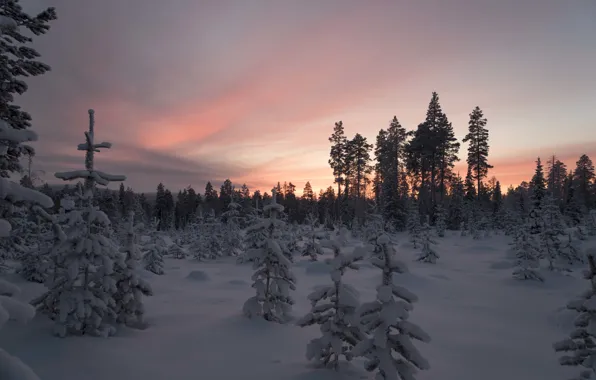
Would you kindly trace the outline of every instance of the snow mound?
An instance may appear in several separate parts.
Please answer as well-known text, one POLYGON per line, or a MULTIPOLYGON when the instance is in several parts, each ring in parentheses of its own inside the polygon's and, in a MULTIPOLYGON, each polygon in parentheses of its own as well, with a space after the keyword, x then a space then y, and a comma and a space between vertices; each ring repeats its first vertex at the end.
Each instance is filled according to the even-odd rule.
POLYGON ((500 260, 502 261, 498 261, 490 262, 489 268, 499 270, 510 269, 515 267, 515 262, 506 260, 500 260))
POLYGON ((309 262, 305 267, 305 273, 310 275, 329 274, 331 271, 331 266, 328 264, 322 261, 317 261, 313 262, 309 262))
POLYGON ((493 247, 495 246, 483 245, 476 245, 471 247, 470 246, 469 252, 472 253, 486 253, 493 252, 497 251, 497 248, 493 247))
POLYGON ((550 325, 564 333, 567 333, 574 328, 574 321, 578 314, 575 311, 567 309, 566 307, 559 307, 554 311, 547 316, 547 320, 550 325))
POLYGON ((249 284, 246 282, 247 281, 235 279, 234 280, 227 281, 229 285, 240 286, 245 286, 249 284))
POLYGON ((185 277, 188 279, 194 281, 204 282, 205 281, 209 281, 210 279, 207 273, 203 271, 199 270, 193 270, 185 277))

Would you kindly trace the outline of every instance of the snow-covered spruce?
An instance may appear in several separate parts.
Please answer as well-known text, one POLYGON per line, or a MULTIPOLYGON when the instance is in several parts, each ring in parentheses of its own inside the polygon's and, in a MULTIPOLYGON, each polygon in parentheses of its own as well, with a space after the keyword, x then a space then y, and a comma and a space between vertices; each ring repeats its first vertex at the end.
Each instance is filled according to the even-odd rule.
POLYGON ((534 236, 529 234, 528 225, 521 225, 518 229, 513 242, 516 260, 516 266, 513 272, 513 278, 520 280, 532 280, 543 281, 542 277, 537 270, 540 265, 540 254, 537 243, 534 236))
POLYGON ((323 255, 324 252, 322 248, 317 239, 315 225, 316 227, 316 219, 312 213, 307 215, 306 222, 308 226, 307 239, 303 247, 302 252, 302 256, 306 256, 310 257, 311 261, 317 261, 319 255, 323 255))
MULTIPOLYGON (((222 219, 225 223, 223 227, 224 232, 223 239, 223 247, 219 248, 219 251, 224 251, 229 256, 238 256, 242 251, 242 237, 240 229, 241 220, 240 213, 242 206, 235 202, 231 202, 228 206, 228 210, 222 214, 222 219)), ((216 249, 211 241, 209 249, 216 249)))
POLYGON ((284 223, 276 218, 278 214, 283 211, 283 206, 276 202, 276 192, 273 188, 271 203, 264 207, 264 213, 270 216, 256 226, 248 227, 261 230, 266 237, 261 243, 257 244, 258 248, 252 248, 246 253, 249 260, 253 262, 254 273, 251 279, 255 282, 252 286, 256 291, 256 295, 245 302, 243 309, 244 314, 249 318, 259 316, 267 320, 281 323, 287 321, 287 314, 294 303, 289 290, 295 290, 296 279, 290 269, 291 263, 284 254, 277 237, 284 223))
POLYGON ((149 244, 143 247, 144 252, 143 259, 144 268, 149 271, 155 274, 160 275, 164 275, 164 259, 163 261, 164 248, 156 244, 149 244))
POLYGON ((142 298, 144 296, 152 296, 153 292, 149 283, 148 283, 139 276, 137 268, 140 254, 135 241, 134 211, 130 211, 128 221, 126 228, 127 235, 124 250, 125 259, 122 267, 116 267, 114 271, 116 281, 116 292, 113 297, 115 304, 115 310, 117 317, 117 322, 132 327, 144 327, 144 316, 145 310, 142 298))
POLYGON ((427 222, 422 226, 421 235, 421 252, 416 260, 419 261, 434 264, 440 256, 438 254, 433 246, 438 244, 433 238, 431 234, 431 229, 427 222))
POLYGON ((541 257, 547 258, 549 265, 549 270, 560 269, 568 269, 567 265, 566 254, 561 245, 560 236, 565 234, 565 226, 563 225, 562 216, 558 206, 550 195, 543 199, 543 205, 541 210, 543 227, 540 234, 540 246, 541 257))
POLYGON ((340 356, 344 356, 349 362, 352 358, 350 350, 364 338, 359 328, 355 312, 359 305, 358 294, 357 290, 351 286, 342 282, 342 277, 347 269, 358 270, 356 262, 363 259, 365 255, 361 247, 356 248, 352 255, 344 254, 341 250, 339 243, 335 242, 333 249, 335 258, 326 260, 331 269, 331 285, 317 287, 308 297, 312 305, 312 310, 295 324, 301 327, 309 326, 315 324, 320 325, 321 337, 311 340, 307 347, 306 356, 308 360, 315 360, 321 364, 338 370, 340 356))
POLYGON ((383 271, 381 284, 377 288, 377 299, 361 306, 358 312, 364 330, 369 336, 354 347, 352 355, 365 357, 367 361, 365 367, 368 372, 377 371, 377 380, 413 380, 417 369, 424 370, 429 369, 430 365, 413 344, 412 340, 418 340, 424 342, 430 342, 430 336, 418 326, 408 320, 410 312, 413 308, 412 302, 417 301, 417 296, 406 289, 394 283, 394 274, 407 273, 406 265, 395 258, 395 252, 386 235, 379 238, 383 248, 383 258, 373 256, 371 260, 372 264, 383 271))
POLYGON ((592 209, 592 211, 591 209, 586 217, 586 220, 587 234, 591 236, 596 236, 596 210, 592 209))
POLYGON ((96 182, 105 186, 113 181, 123 181, 125 176, 107 174, 94 169, 94 154, 101 148, 110 148, 111 144, 106 142, 94 143, 94 111, 89 109, 90 122, 89 131, 85 132, 86 142, 78 145, 78 150, 85 151, 85 170, 56 173, 56 177, 64 180, 85 179, 85 185, 78 188, 76 196, 75 208, 67 214, 67 223, 65 227, 66 238, 55 246, 51 254, 51 262, 56 264, 50 277, 45 281, 48 291, 31 302, 38 310, 56 322, 55 333, 59 336, 87 334, 97 336, 107 336, 115 331, 114 325, 116 317, 115 304, 113 296, 116 291, 116 280, 114 276, 114 266, 124 266, 123 258, 111 234, 109 217, 93 205, 93 195, 96 182))
POLYGON ((571 302, 566 306, 569 310, 575 310, 578 314, 574 322, 575 327, 571 332, 569 338, 555 343, 553 347, 556 352, 566 352, 571 354, 560 357, 559 363, 564 366, 583 367, 582 371, 572 379, 577 380, 596 379, 596 270, 596 266, 594 260, 595 251, 588 253, 589 270, 584 271, 584 277, 590 281, 590 287, 578 299, 571 302))
POLYGON ((571 267, 573 264, 585 262, 585 258, 582 253, 581 248, 581 241, 573 239, 571 231, 567 233, 567 238, 561 247, 562 254, 560 260, 565 263, 567 267, 571 267))
POLYGON ((28 252, 22 258, 21 264, 18 270, 22 277, 28 281, 40 283, 44 283, 51 267, 50 254, 53 248, 63 236, 61 229, 55 216, 47 214, 44 209, 33 207, 31 211, 37 221, 38 226, 37 249, 28 252))

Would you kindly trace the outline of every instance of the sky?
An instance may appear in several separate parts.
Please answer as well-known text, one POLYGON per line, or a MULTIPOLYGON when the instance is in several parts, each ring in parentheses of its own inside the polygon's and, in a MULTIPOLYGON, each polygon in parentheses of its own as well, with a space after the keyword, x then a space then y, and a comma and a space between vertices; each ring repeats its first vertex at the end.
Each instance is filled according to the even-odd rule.
MULTIPOLYGON (((465 136, 470 111, 479 105, 489 121, 491 172, 505 187, 531 178, 536 157, 558 156, 571 167, 584 152, 596 159, 596 6, 595 0, 186 0, 125 0, 82 1, 66 0, 22 0, 26 10, 35 11, 54 5, 59 16, 47 34, 36 38, 34 45, 53 70, 44 76, 28 79, 29 91, 17 100, 33 117, 34 130, 39 133, 33 169, 44 171, 46 181, 55 182, 52 172, 81 168, 84 156, 75 149, 88 125, 87 109, 95 109, 97 140, 113 142, 113 148, 97 154, 96 168, 110 173, 128 175, 125 184, 139 191, 152 192, 160 181, 174 192, 189 185, 202 190, 208 180, 218 185, 227 177, 236 184, 268 190, 279 181, 292 181, 300 192, 307 180, 316 190, 332 185, 333 177, 327 162, 334 122, 342 120, 349 138, 359 132, 373 142, 380 128, 387 128, 394 115, 409 131, 422 122, 433 91, 438 92, 442 106, 460 140, 465 136)), ((465 176, 466 145, 461 145, 459 171, 465 176)))

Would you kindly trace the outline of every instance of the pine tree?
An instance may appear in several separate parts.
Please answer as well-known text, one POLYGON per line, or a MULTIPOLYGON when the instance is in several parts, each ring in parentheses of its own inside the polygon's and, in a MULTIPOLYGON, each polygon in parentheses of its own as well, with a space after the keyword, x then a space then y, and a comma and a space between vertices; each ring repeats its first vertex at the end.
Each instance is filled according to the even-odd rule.
POLYGON ((564 197, 563 198, 567 171, 567 166, 557 158, 554 154, 547 162, 547 188, 548 192, 552 195, 558 205, 563 201, 564 197))
POLYGON ((489 134, 486 128, 487 119, 485 118, 481 109, 477 106, 470 115, 468 133, 462 141, 465 143, 469 142, 467 163, 470 177, 476 181, 476 189, 481 189, 482 180, 487 177, 488 169, 494 168, 488 162, 488 157, 489 147, 488 140, 489 134))
POLYGON ((475 200, 477 196, 476 188, 475 187, 474 182, 474 178, 472 172, 472 167, 468 166, 467 172, 464 184, 465 200, 469 202, 471 202, 475 200))
POLYGON ((422 227, 421 240, 421 252, 417 260, 418 261, 434 264, 440 256, 432 246, 438 244, 431 235, 431 229, 427 221, 422 227))
POLYGON ((259 244, 258 248, 252 248, 247 252, 248 258, 252 261, 255 272, 252 277, 254 281, 253 287, 256 291, 256 295, 245 302, 243 309, 244 314, 250 318, 261 315, 266 321, 285 322, 290 308, 295 303, 288 291, 295 290, 296 279, 290 269, 291 263, 283 253, 278 239, 279 231, 283 226, 283 222, 277 218, 284 208, 276 200, 276 193, 275 188, 272 192, 271 203, 264 207, 263 211, 269 214, 269 218, 258 224, 248 228, 262 230, 267 238, 259 244))
POLYGON ((356 262, 364 258, 364 248, 356 249, 352 255, 348 255, 342 252, 338 243, 333 244, 334 258, 326 261, 331 268, 331 275, 332 285, 318 287, 307 297, 311 302, 312 310, 295 324, 301 327, 309 326, 315 324, 319 325, 322 336, 311 340, 307 347, 307 360, 315 360, 326 366, 332 367, 337 371, 339 367, 340 356, 344 356, 350 362, 352 358, 351 349, 364 338, 360 331, 355 313, 359 305, 358 291, 350 285, 343 283, 342 278, 347 269, 358 270, 356 262))
MULTIPOLYGON (((0 3, 0 14, 2 18, 0 22, 0 33, 3 37, 0 52, 1 71, 0 80, 3 85, 0 91, 0 119, 7 123, 10 128, 15 131, 26 130, 31 127, 31 116, 19 106, 14 104, 15 96, 24 94, 28 90, 28 86, 22 78, 43 75, 51 69, 48 65, 37 60, 40 54, 30 46, 33 41, 31 34, 38 36, 45 34, 49 29, 50 22, 57 19, 55 8, 48 8, 35 16, 31 16, 24 11, 18 0, 5 0, 0 3)), ((19 160, 22 155, 32 156, 34 152, 33 147, 8 139, 0 141, 3 153, 0 157, 0 177, 9 178, 11 174, 21 172, 23 168, 19 160)))
POLYGON ((593 162, 588 156, 583 154, 576 163, 576 167, 573 173, 573 178, 574 196, 577 198, 578 202, 582 208, 590 208, 594 207, 594 200, 592 197, 592 193, 591 188, 593 187, 596 180, 596 176, 593 162))
POLYGON ((372 172, 373 167, 370 164, 370 151, 373 146, 367 142, 367 139, 361 135, 357 133, 352 140, 349 140, 346 146, 346 173, 354 195, 358 200, 362 199, 365 194, 367 186, 370 182, 369 176, 372 172))
POLYGON ((358 311, 364 331, 370 335, 355 346, 352 352, 353 356, 364 356, 367 360, 365 367, 367 371, 371 372, 377 370, 377 379, 387 380, 414 379, 416 369, 426 370, 430 368, 429 364, 414 346, 412 340, 418 340, 424 342, 430 342, 430 337, 418 326, 408 320, 410 311, 414 308, 412 304, 418 300, 417 296, 405 288, 394 283, 394 273, 402 274, 407 272, 406 264, 395 259, 395 251, 389 243, 389 238, 385 235, 379 239, 383 247, 383 257, 371 257, 372 264, 382 270, 382 281, 377 290, 376 300, 362 305, 358 311))
POLYGON ((536 163, 536 168, 535 173, 532 179, 530 184, 531 188, 531 199, 533 208, 539 210, 541 206, 542 199, 546 196, 546 181, 544 177, 543 167, 541 163, 540 157, 538 157, 536 163))
MULTIPOLYGON (((329 137, 328 141, 332 144, 330 152, 330 158, 328 162, 333 172, 334 177, 338 187, 337 196, 338 201, 341 197, 341 186, 345 183, 346 169, 346 155, 347 143, 348 141, 345 135, 344 129, 342 121, 340 121, 335 123, 333 134, 329 137)), ((336 207, 339 207, 339 203, 336 203, 336 207)), ((336 211, 338 215, 340 214, 338 209, 336 211)))
POLYGON ((114 332, 113 323, 116 316, 115 305, 113 296, 116 291, 116 281, 114 277, 114 266, 124 266, 123 260, 117 249, 116 243, 110 237, 110 219, 93 204, 93 196, 95 184, 107 185, 111 182, 126 180, 124 176, 107 174, 94 168, 94 154, 101 148, 109 149, 112 145, 107 142, 95 143, 94 132, 94 110, 89 110, 90 123, 88 132, 85 132, 86 141, 78 146, 78 150, 85 151, 85 170, 55 173, 56 177, 63 180, 84 179, 84 187, 79 184, 76 196, 77 203, 75 209, 69 212, 69 220, 67 230, 67 238, 56 245, 52 252, 52 261, 58 264, 46 284, 48 291, 31 303, 57 323, 55 333, 62 337, 71 334, 108 335, 114 332))
POLYGON ((150 284, 140 277, 137 270, 138 262, 140 259, 140 253, 135 241, 134 211, 130 210, 126 229, 127 233, 126 244, 124 248, 124 252, 125 256, 123 266, 115 268, 116 290, 114 297, 116 317, 117 322, 132 327, 144 327, 144 316, 145 310, 142 298, 144 296, 152 296, 153 292, 150 284))
POLYGON ((596 333, 593 328, 596 324, 596 309, 594 305, 596 298, 596 265, 594 262, 594 252, 588 255, 589 269, 584 272, 584 278, 590 281, 590 288, 581 294, 579 298, 567 304, 567 309, 576 311, 578 314, 574 321, 575 328, 570 334, 569 338, 555 343, 553 347, 556 352, 565 352, 571 354, 560 357, 559 363, 563 366, 583 367, 582 371, 573 379, 579 380, 596 379, 596 333))
POLYGON ((454 230, 460 229, 461 226, 464 220, 464 199, 465 195, 463 183, 461 177, 458 175, 452 178, 451 187, 451 193, 450 200, 448 206, 447 224, 447 228, 454 230))

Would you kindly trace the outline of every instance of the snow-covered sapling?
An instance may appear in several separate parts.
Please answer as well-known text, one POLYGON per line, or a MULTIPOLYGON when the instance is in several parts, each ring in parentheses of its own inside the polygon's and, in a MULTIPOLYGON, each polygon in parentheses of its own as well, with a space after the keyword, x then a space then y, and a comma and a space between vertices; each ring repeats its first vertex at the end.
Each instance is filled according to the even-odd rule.
POLYGON ((583 367, 582 371, 573 379, 579 380, 596 379, 596 271, 596 266, 594 260, 595 251, 588 253, 589 269, 584 272, 584 277, 590 281, 590 286, 578 299, 571 302, 567 305, 568 309, 576 311, 578 314, 574 321, 575 327, 570 334, 569 338, 555 343, 553 347, 556 352, 565 352, 571 354, 560 357, 559 363, 564 366, 583 367))
POLYGON ((395 258, 395 252, 393 246, 389 243, 389 239, 386 235, 379 238, 383 248, 383 257, 372 256, 371 260, 373 265, 382 270, 382 282, 377 288, 377 300, 364 304, 358 309, 364 331, 370 336, 356 345, 352 352, 353 356, 364 356, 367 360, 365 367, 368 372, 377 371, 377 380, 413 380, 417 369, 424 370, 429 369, 430 365, 413 344, 412 340, 418 340, 424 342, 430 342, 430 336, 418 326, 408 320, 410 311, 414 308, 412 303, 418 300, 417 296, 405 288, 394 283, 394 274, 407 273, 406 265, 395 258))
POLYGON ((317 261, 317 258, 319 255, 323 255, 324 252, 316 237, 316 228, 315 230, 316 223, 316 219, 313 214, 308 214, 306 220, 308 225, 307 240, 306 240, 302 250, 302 256, 306 256, 310 257, 311 261, 317 261))
POLYGON ((421 237, 421 252, 416 260, 419 261, 434 264, 440 256, 438 254, 433 246, 438 244, 433 238, 431 234, 431 229, 427 222, 422 226, 421 237))
POLYGON ((264 212, 269 214, 269 218, 263 221, 258 225, 249 228, 262 230, 265 240, 257 244, 258 248, 252 248, 246 253, 249 260, 253 262, 254 273, 252 278, 254 282, 252 286, 256 291, 256 295, 245 302, 243 309, 244 314, 249 318, 259 316, 269 321, 284 323, 287 319, 287 314, 294 303, 293 298, 289 295, 290 290, 295 290, 296 279, 290 269, 291 263, 284 254, 277 237, 284 223, 276 218, 278 214, 283 211, 283 206, 276 202, 275 188, 272 192, 272 199, 270 204, 264 207, 264 212))
POLYGON ((160 275, 164 275, 164 262, 163 257, 165 250, 160 245, 156 244, 149 244, 142 248, 144 252, 143 259, 144 268, 149 271, 155 274, 160 275))
POLYGON ((306 356, 308 360, 315 360, 321 364, 338 370, 340 356, 344 356, 349 362, 352 358, 350 350, 363 339, 363 335, 360 331, 355 312, 359 305, 357 289, 342 282, 342 277, 347 269, 358 270, 356 262, 363 259, 364 255, 363 248, 357 248, 353 254, 349 255, 342 252, 338 242, 334 245, 334 258, 326 260, 331 268, 331 285, 317 287, 308 297, 312 305, 311 311, 297 322, 298 326, 303 327, 316 324, 320 325, 321 337, 311 340, 307 347, 306 356))
POLYGON ((513 272, 513 278, 520 280, 532 280, 543 281, 542 277, 537 270, 540 265, 540 253, 538 248, 538 244, 535 240, 535 237, 529 234, 527 225, 522 225, 518 230, 514 240, 514 246, 516 261, 516 266, 513 272))
POLYGON ((146 281, 139 276, 137 266, 140 259, 140 253, 136 244, 135 245, 134 211, 130 211, 126 230, 127 234, 124 250, 125 259, 123 265, 115 268, 116 292, 113 297, 115 304, 115 310, 117 317, 117 322, 132 327, 144 327, 144 321, 143 319, 145 310, 142 297, 154 295, 151 286, 146 281))

